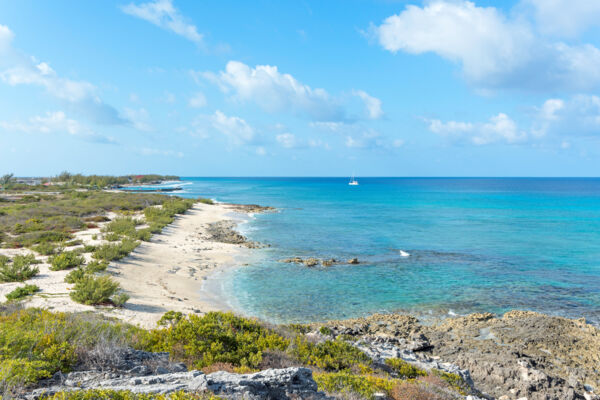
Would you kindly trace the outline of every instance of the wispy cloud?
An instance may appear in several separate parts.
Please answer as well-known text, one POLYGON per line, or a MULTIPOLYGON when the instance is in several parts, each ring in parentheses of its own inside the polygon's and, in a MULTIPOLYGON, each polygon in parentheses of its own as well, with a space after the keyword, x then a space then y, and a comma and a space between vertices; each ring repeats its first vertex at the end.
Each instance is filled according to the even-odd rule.
POLYGON ((47 62, 39 62, 33 57, 26 56, 12 47, 13 34, 8 27, 0 25, 0 80, 11 86, 30 85, 42 87, 50 95, 59 100, 76 112, 97 123, 104 124, 128 124, 127 120, 120 116, 116 109, 102 101, 97 92, 97 88, 89 82, 72 80, 58 75, 47 62))
POLYGON ((84 140, 102 143, 116 143, 115 139, 98 134, 88 127, 82 124, 78 121, 67 117, 65 113, 61 111, 48 112, 44 115, 31 117, 26 122, 18 121, 9 122, 7 121, 0 121, 0 129, 10 133, 21 133, 64 134, 74 135, 84 140))
POLYGON ((197 44, 202 44, 203 40, 203 35, 199 33, 196 26, 186 21, 186 19, 175 7, 172 0, 157 0, 149 2, 137 4, 131 3, 120 8, 125 13, 147 21, 163 29, 170 31, 191 41, 197 44))

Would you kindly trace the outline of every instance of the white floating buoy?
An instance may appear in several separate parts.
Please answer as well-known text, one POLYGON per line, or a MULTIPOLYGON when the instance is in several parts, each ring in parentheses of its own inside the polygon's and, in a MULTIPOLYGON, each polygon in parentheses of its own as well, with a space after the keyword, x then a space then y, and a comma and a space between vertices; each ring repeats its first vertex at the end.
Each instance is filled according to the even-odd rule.
POLYGON ((401 250, 400 249, 399 253, 401 257, 408 257, 411 255, 408 252, 401 250))

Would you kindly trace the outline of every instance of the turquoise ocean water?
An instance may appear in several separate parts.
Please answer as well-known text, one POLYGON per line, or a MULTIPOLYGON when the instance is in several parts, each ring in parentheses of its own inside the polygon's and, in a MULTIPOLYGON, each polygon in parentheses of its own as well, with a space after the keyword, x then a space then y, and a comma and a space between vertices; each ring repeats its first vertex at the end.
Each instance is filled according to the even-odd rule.
POLYGON ((502 312, 511 309, 526 309, 578 318, 582 316, 595 323, 600 322, 600 179, 359 178, 360 186, 348 186, 346 178, 185 178, 184 192, 176 194, 189 197, 203 196, 226 202, 253 203, 277 207, 280 212, 257 215, 241 228, 250 239, 270 244, 270 248, 257 251, 257 258, 248 266, 232 269, 222 274, 223 292, 232 306, 242 312, 276 322, 307 321, 360 316, 376 312, 407 311, 424 315, 460 314, 479 311, 502 312), (357 257, 362 264, 313 268, 277 262, 282 258, 293 256, 346 259, 357 257), (410 257, 400 257, 400 249, 408 252, 410 257))

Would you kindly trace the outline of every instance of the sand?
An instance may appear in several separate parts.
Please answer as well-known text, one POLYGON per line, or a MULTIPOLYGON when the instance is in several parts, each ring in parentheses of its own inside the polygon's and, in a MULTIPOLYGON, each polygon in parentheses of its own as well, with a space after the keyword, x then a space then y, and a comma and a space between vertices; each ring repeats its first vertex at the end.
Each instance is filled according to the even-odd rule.
MULTIPOLYGON (((28 307, 41 307, 56 311, 95 311, 146 328, 152 328, 164 313, 170 310, 200 314, 210 311, 230 311, 228 304, 215 290, 203 284, 209 275, 227 268, 245 264, 250 257, 253 250, 242 245, 216 242, 211 240, 206 231, 208 224, 225 220, 241 222, 244 216, 232 206, 224 204, 210 205, 198 203, 183 215, 177 216, 175 221, 160 233, 153 236, 150 242, 144 242, 127 257, 119 261, 111 262, 108 271, 131 298, 123 308, 85 306, 72 301, 68 294, 73 285, 63 281, 69 271, 50 271, 46 256, 37 256, 45 262, 39 265, 40 274, 24 283, 38 285, 41 290, 24 304, 28 307)), ((77 237, 83 240, 85 244, 100 244, 103 240, 93 239, 92 235, 100 233, 100 228, 78 232, 77 237)), ((0 301, 4 301, 7 294, 23 283, 1 283, 0 288, 0 301)), ((9 255, 32 253, 28 249, 1 249, 0 254, 9 255)))

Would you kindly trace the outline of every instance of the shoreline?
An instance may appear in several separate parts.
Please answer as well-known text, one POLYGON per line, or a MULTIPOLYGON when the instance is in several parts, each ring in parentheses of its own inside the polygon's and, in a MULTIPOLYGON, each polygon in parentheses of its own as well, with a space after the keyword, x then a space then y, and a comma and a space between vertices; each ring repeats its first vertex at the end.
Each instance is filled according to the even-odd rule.
POLYGON ((196 203, 193 207, 165 228, 162 233, 154 235, 151 241, 143 243, 127 257, 112 264, 110 270, 123 289, 131 296, 124 308, 120 319, 147 328, 152 328, 166 311, 177 311, 189 314, 202 314, 212 311, 230 311, 238 313, 218 294, 222 292, 207 285, 207 280, 215 274, 243 264, 250 258, 251 249, 240 244, 226 243, 212 239, 209 232, 209 226, 225 221, 236 224, 243 220, 241 210, 235 206, 222 203, 209 204, 196 203), (134 311, 131 316, 128 310, 134 311))

